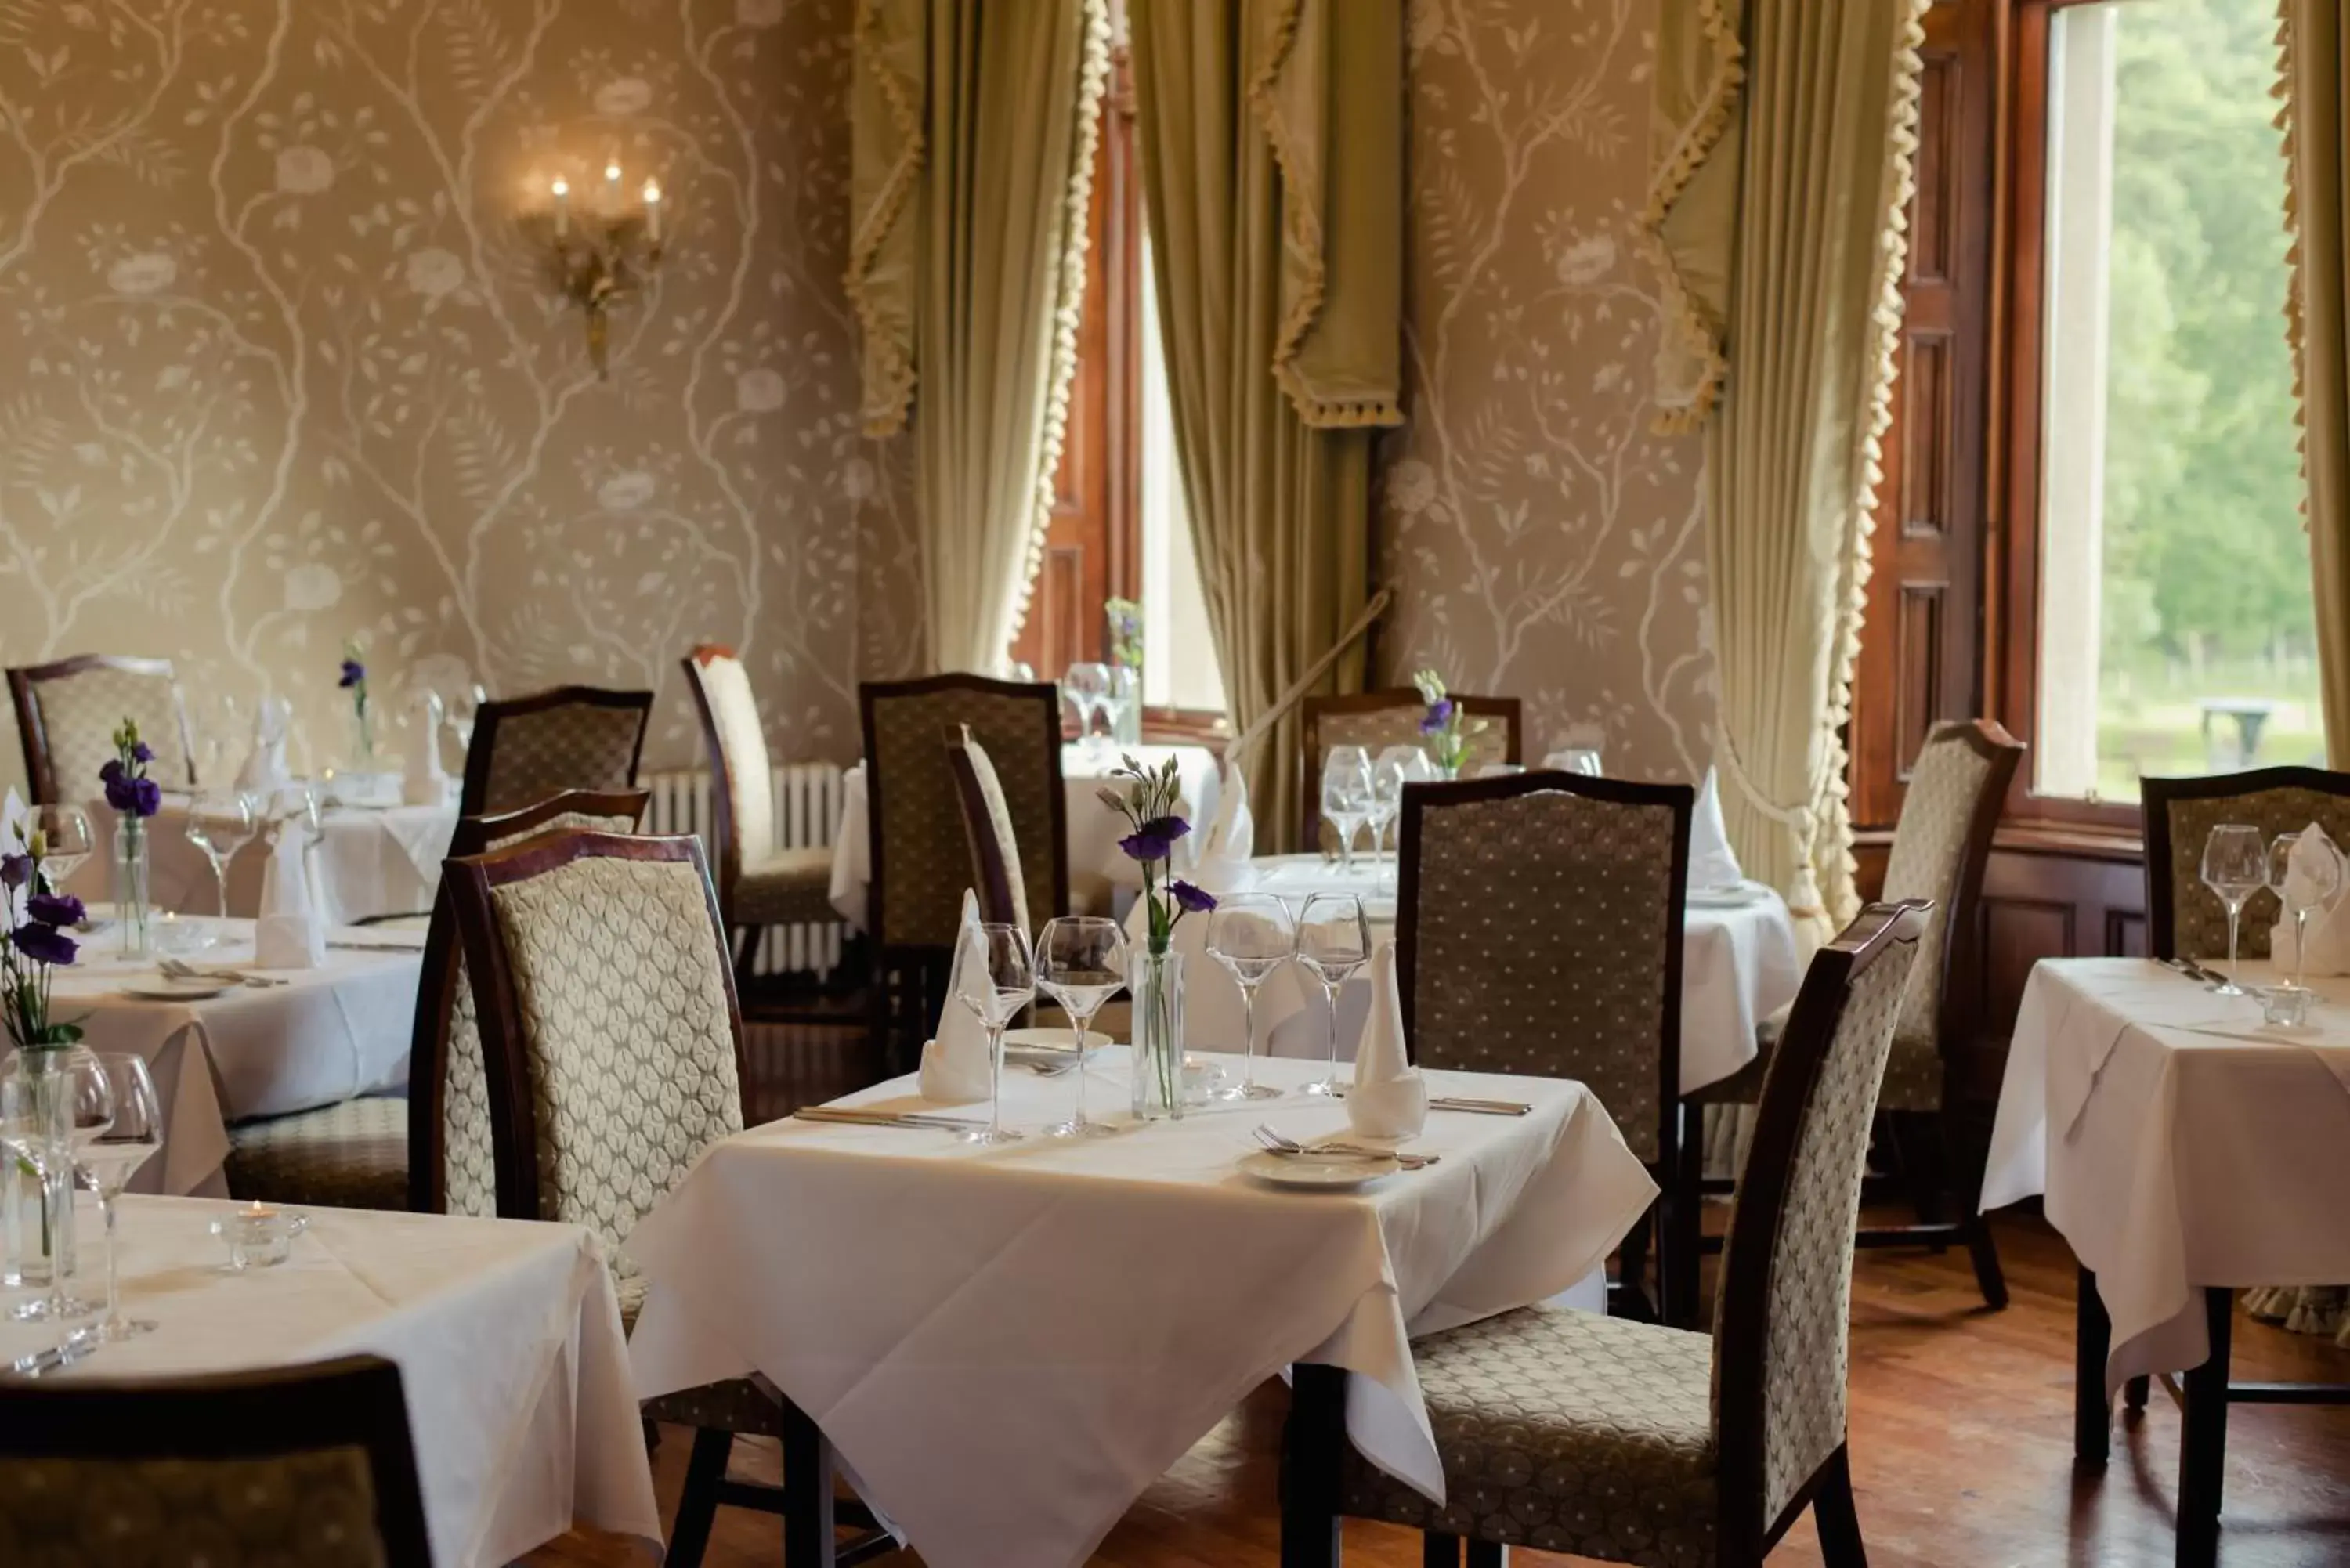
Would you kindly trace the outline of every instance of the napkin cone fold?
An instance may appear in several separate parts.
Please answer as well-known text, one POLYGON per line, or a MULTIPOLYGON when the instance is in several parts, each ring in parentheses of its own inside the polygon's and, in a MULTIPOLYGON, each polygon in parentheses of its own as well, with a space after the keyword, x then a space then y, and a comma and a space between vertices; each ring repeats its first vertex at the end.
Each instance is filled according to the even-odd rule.
POLYGON ((292 781, 286 755, 291 722, 290 706, 283 697, 265 695, 256 706, 254 741, 236 777, 234 785, 240 792, 265 796, 273 795, 292 781))
POLYGON ((441 753, 441 732, 443 718, 443 705, 437 692, 426 691, 419 694, 408 736, 401 795, 407 805, 438 806, 445 802, 448 781, 441 753))
POLYGON ((1354 1133, 1368 1137, 1399 1138, 1416 1136, 1424 1128, 1430 1101, 1425 1081, 1407 1057, 1395 949, 1392 940, 1380 941, 1371 959, 1372 994, 1365 1031, 1356 1056, 1354 1083, 1346 1098, 1349 1122, 1354 1133))
POLYGON ((972 965, 983 969, 986 958, 975 892, 965 890, 957 943, 945 990, 945 1000, 936 1038, 923 1045, 919 1077, 919 1094, 923 1099, 965 1103, 988 1097, 993 1085, 985 1029, 977 1015, 960 1000, 967 982, 985 987, 985 975, 973 976, 972 965))
POLYGON ((255 938, 255 965, 265 969, 304 969, 319 967, 326 961, 326 924, 311 898, 306 854, 307 834, 291 822, 281 828, 266 868, 255 938))
POLYGON ((1199 843, 1191 880, 1213 894, 1231 890, 1247 872, 1253 852, 1253 821, 1249 802, 1245 773, 1234 760, 1223 763, 1216 814, 1199 843))
POLYGON ((1719 794, 1716 770, 1707 769, 1693 806, 1687 885, 1693 888, 1724 888, 1739 887, 1743 881, 1742 868, 1730 845, 1719 794))

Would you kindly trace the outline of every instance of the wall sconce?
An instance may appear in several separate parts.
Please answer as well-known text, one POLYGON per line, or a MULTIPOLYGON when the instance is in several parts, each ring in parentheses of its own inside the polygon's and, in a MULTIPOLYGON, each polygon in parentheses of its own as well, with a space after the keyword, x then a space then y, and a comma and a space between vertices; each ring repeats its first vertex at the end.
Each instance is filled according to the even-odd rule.
POLYGON ((553 233, 552 277, 558 292, 585 313, 588 353, 600 379, 608 375, 608 314, 614 305, 645 287, 661 261, 661 190, 657 179, 644 181, 636 205, 626 202, 620 164, 615 160, 607 163, 600 188, 587 204, 590 209, 575 224, 569 182, 559 174, 551 182, 553 233))

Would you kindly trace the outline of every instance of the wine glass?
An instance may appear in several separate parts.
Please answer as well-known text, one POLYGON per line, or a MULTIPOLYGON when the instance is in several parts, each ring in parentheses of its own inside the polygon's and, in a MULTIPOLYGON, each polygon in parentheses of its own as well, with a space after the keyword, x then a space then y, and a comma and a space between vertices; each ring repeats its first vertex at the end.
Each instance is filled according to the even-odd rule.
POLYGON ((1107 686, 1104 704, 1112 740, 1122 742, 1127 732, 1127 719, 1141 701, 1139 671, 1125 665, 1109 665, 1105 668, 1107 686))
POLYGON ((1392 745, 1382 750, 1372 763, 1372 826, 1374 833, 1373 851, 1375 862, 1388 863, 1387 836, 1399 817, 1403 785, 1434 778, 1434 769, 1423 749, 1416 745, 1392 745))
MULTIPOLYGON (((53 1208, 70 1206, 76 1148, 88 1137, 94 1137, 111 1120, 110 1088, 89 1051, 75 1047, 40 1049, 29 1054, 21 1049, 0 1065, 0 1152, 38 1179, 44 1193, 42 1224, 53 1208), (66 1148, 56 1147, 52 1134, 64 1129, 71 1141, 66 1148)), ((16 1321, 62 1322, 90 1315, 95 1306, 67 1293, 67 1270, 62 1247, 51 1246, 47 1292, 11 1309, 7 1315, 16 1321)))
POLYGON ((1062 680, 1063 692, 1076 712, 1080 740, 1091 750, 1096 748, 1093 722, 1095 716, 1105 710, 1109 691, 1108 668, 1097 661, 1079 661, 1068 665, 1062 680))
POLYGON ((1207 951, 1232 974, 1243 995, 1246 1023, 1243 1076, 1239 1085, 1220 1087, 1213 1097, 1238 1100, 1279 1097, 1279 1088, 1257 1084, 1253 1076, 1256 1040, 1253 1017, 1258 991, 1271 972, 1297 955, 1297 926, 1285 902, 1274 895, 1239 892, 1221 898, 1211 916, 1206 939, 1207 951))
POLYGON ((1367 919, 1360 898, 1351 893, 1318 893, 1306 898, 1296 921, 1296 960, 1320 982, 1327 1004, 1326 1068, 1323 1079, 1304 1088, 1307 1095, 1336 1096, 1340 1092, 1336 1076, 1337 1054, 1337 998, 1344 982, 1368 961, 1371 949, 1367 919))
POLYGON ((241 706, 233 693, 222 691, 203 705, 197 722, 200 739, 199 783, 208 788, 226 784, 233 769, 234 748, 243 729, 241 706))
POLYGON ((78 1131, 77 1174, 81 1185, 98 1196, 104 1229, 106 1288, 104 1317, 88 1333, 101 1342, 115 1342, 153 1331, 157 1325, 151 1320, 125 1319, 120 1315, 117 1266, 117 1200, 135 1173, 163 1147, 163 1127, 159 1099, 145 1060, 134 1054, 96 1054, 93 1083, 102 1083, 112 1108, 105 1125, 83 1139, 78 1131))
POLYGON ((2279 835, 2269 846, 2268 882, 2294 927, 2295 962, 2293 977, 2280 989, 2305 992, 2307 918, 2313 910, 2328 906, 2342 888, 2345 872, 2340 852, 2322 830, 2306 841, 2298 834, 2279 835), (2296 855, 2306 842, 2307 852, 2296 855))
POLYGON ((479 709, 488 699, 484 688, 476 682, 464 692, 450 694, 444 711, 444 722, 458 741, 461 754, 469 752, 471 740, 475 728, 479 709))
POLYGON ((38 846, 39 871, 52 890, 59 890, 95 850, 92 825, 85 810, 77 805, 39 805, 32 809, 28 826, 38 846))
POLYGON ((1369 759, 1363 747, 1357 745, 1335 745, 1326 751, 1321 778, 1321 812, 1339 837, 1343 868, 1353 870, 1353 845, 1356 830, 1370 819, 1373 808, 1373 782, 1369 759))
POLYGON ((1553 753, 1544 764, 1570 773, 1590 776, 1600 776, 1602 773, 1601 753, 1595 747, 1569 747, 1553 753))
POLYGON ((1035 952, 1036 989, 1063 1008, 1071 1020, 1076 1057, 1076 1096, 1073 1117, 1045 1128, 1047 1135, 1060 1138, 1112 1135, 1118 1129, 1111 1124, 1089 1120, 1085 1107, 1087 1070, 1086 1037, 1092 1021, 1102 1006, 1124 986, 1128 958, 1125 932, 1118 921, 1104 918, 1070 916, 1049 919, 1039 935, 1035 952))
POLYGON ((189 842, 204 855, 213 870, 218 889, 220 919, 224 922, 228 916, 224 869, 239 849, 252 839, 258 825, 259 806, 253 794, 229 790, 204 790, 192 802, 182 832, 189 842))
POLYGON ((2225 983, 2213 989, 2222 996, 2250 994, 2241 983, 2238 957, 2240 917, 2246 901, 2268 883, 2268 846, 2258 826, 2241 824, 2221 824, 2213 828, 2206 841, 2201 862, 2201 879, 2226 908, 2229 930, 2229 975, 2225 983))
POLYGON ((1028 939, 1017 926, 989 922, 979 927, 983 961, 977 966, 965 965, 958 1000, 978 1017, 987 1035, 991 1066, 990 1117, 987 1127, 964 1135, 965 1141, 991 1146, 1019 1140, 1024 1135, 1002 1127, 1003 1034, 1011 1019, 1032 1002, 1036 986, 1035 961, 1028 939))

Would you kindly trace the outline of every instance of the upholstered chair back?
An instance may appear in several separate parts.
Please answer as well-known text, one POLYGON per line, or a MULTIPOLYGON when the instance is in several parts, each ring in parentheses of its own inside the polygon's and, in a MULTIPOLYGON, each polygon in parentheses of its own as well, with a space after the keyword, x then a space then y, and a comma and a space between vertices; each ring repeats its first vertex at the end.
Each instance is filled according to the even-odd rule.
MULTIPOLYGON (((1427 711, 1416 690, 1406 688, 1341 696, 1309 696, 1302 701, 1300 774, 1303 813, 1300 846, 1320 845, 1326 853, 1337 851, 1336 835, 1320 814, 1321 767, 1328 748, 1340 745, 1359 745, 1375 763, 1380 752, 1391 746, 1426 744, 1419 727, 1427 711)), ((1468 780, 1486 764, 1516 763, 1522 760, 1522 704, 1518 699, 1456 695, 1453 699, 1466 713, 1471 730, 1461 776, 1468 780)))
POLYGON ((495 815, 524 809, 567 790, 611 791, 633 787, 653 693, 570 685, 518 699, 490 701, 480 706, 467 759, 460 812, 466 815, 495 815))
POLYGON ((765 860, 775 847, 772 768, 761 718, 745 668, 729 649, 708 645, 695 649, 683 662, 702 714, 712 766, 718 829, 716 851, 722 864, 721 882, 743 866, 765 860))
POLYGON ((181 691, 171 661, 88 654, 40 666, 10 669, 7 673, 26 762, 27 784, 36 804, 78 804, 100 797, 99 769, 115 756, 111 736, 125 717, 132 719, 154 755, 147 774, 164 788, 185 789, 194 782, 192 753, 181 691))
POLYGON ((296 1568, 397 1568, 428 1562, 430 1550, 399 1369, 380 1357, 355 1356, 306 1366, 168 1381, 21 1381, 0 1393, 0 1562, 27 1564, 215 1563, 296 1568))
MULTIPOLYGON (((2291 765, 2216 776, 2142 779, 2150 950, 2158 958, 2225 959, 2229 950, 2225 907, 2200 879, 2201 860, 2211 828, 2225 823, 2256 826, 2267 840, 2318 824, 2339 847, 2350 852, 2350 773, 2291 765)), ((2280 908, 2274 894, 2263 888, 2245 905, 2240 922, 2239 952, 2245 959, 2266 959, 2280 908)))
POLYGON ((710 1144, 742 1127, 740 1018, 723 932, 697 839, 625 836, 576 830, 538 835, 509 847, 447 863, 446 874, 475 997, 487 1072, 499 1215, 585 1224, 606 1241, 629 1309, 636 1271, 620 1249, 626 1236, 710 1144))
POLYGON ((971 857, 973 878, 983 922, 1009 924, 1034 937, 1016 837, 1001 784, 989 755, 965 728, 947 747, 971 857))
POLYGON ((885 949, 949 950, 954 941, 971 853, 946 743, 967 732, 990 757, 1011 826, 1028 911, 1039 920, 1068 909, 1059 698, 1053 684, 1000 681, 970 675, 948 675, 905 682, 865 683, 860 689, 868 801, 872 904, 868 927, 885 949))
POLYGON ((1666 1152, 1664 1126, 1678 1097, 1682 919, 1693 792, 1686 785, 1638 784, 1555 772, 1406 786, 1400 836, 1398 957, 1409 1047, 1422 1066, 1578 1079, 1589 1085, 1641 1158, 1656 1163, 1666 1152))
POLYGON ((1998 815, 2024 747, 1995 723, 1981 720, 1947 722, 1930 730, 1913 764, 1887 863, 1881 896, 1888 901, 1921 900, 1932 903, 1924 937, 1924 958, 1907 994, 1879 1102, 1887 1110, 1925 1111, 1940 1108, 1944 1077, 1943 1032, 1955 983, 1961 983, 1977 958, 1976 902, 1998 815))

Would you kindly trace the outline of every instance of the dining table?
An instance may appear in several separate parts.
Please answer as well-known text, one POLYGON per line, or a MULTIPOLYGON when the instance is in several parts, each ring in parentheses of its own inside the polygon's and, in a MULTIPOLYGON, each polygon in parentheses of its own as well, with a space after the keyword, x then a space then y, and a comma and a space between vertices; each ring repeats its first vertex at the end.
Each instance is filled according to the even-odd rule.
POLYGON ((122 958, 111 951, 112 929, 100 928, 83 937, 77 962, 53 971, 52 1007, 56 1016, 79 1021, 89 1050, 137 1054, 148 1062, 165 1118, 163 1153, 138 1172, 134 1189, 175 1195, 224 1193, 223 1165, 229 1150, 227 1123, 305 1110, 405 1087, 421 965, 422 932, 358 927, 330 929, 325 963, 311 969, 267 970, 255 966, 254 921, 172 921, 217 937, 214 946, 189 949, 181 961, 205 970, 233 970, 246 979, 176 981, 161 973, 157 957, 122 958))
MULTIPOLYGON (((2036 1197, 2079 1261, 2074 1426, 2076 1458, 2093 1467, 2107 1459, 2113 1396, 2126 1386, 2140 1399, 2147 1376, 2179 1374, 2183 1409, 2177 1558, 2181 1564, 2210 1564, 2217 1553, 2228 1405, 2231 1402, 2350 1403, 2350 1389, 2230 1383, 2228 1361, 2236 1288, 2337 1284, 2350 1274, 2350 977, 2311 977, 2315 1003, 2297 1028, 2265 1023, 2261 996, 2219 994, 2204 972, 2143 958, 2041 960, 2023 991, 1993 1125, 1981 1201, 1985 1212, 2036 1197)), ((2242 964, 2245 986, 2265 992, 2283 978, 2270 963, 2242 964)))
MULTIPOLYGON (((1309 1361, 1351 1371, 1348 1433, 1370 1461, 1436 1500, 1445 1480, 1413 1367, 1411 1338, 1558 1295, 1588 1280, 1655 1197, 1656 1187, 1589 1089, 1572 1081, 1431 1073, 1434 1095, 1508 1102, 1516 1115, 1436 1108, 1405 1150, 1436 1161, 1323 1190, 1277 1185, 1246 1169, 1260 1124, 1305 1143, 1347 1128, 1345 1105, 1295 1092, 1315 1075, 1307 1063, 1269 1062, 1259 1072, 1284 1097, 1198 1106, 1180 1118, 1134 1122, 1125 1047, 1102 1045, 1090 1069, 1089 1105, 1113 1136, 1049 1137, 1079 1088, 1074 1073, 1009 1072, 1003 1083, 1003 1117, 1024 1137, 998 1147, 963 1142, 953 1127, 787 1119, 744 1131, 712 1146, 623 1244, 650 1284, 629 1353, 645 1396, 757 1372, 815 1423, 866 1503, 933 1568, 1062 1568, 1082 1563, 1142 1491, 1256 1386, 1309 1361)), ((836 1106, 985 1117, 986 1107, 923 1102, 910 1075, 849 1096, 836 1106)))
MULTIPOLYGON (((393 1361, 401 1376, 433 1563, 443 1568, 494 1568, 582 1524, 659 1545, 662 1534, 615 1289, 598 1239, 578 1225, 324 1209, 309 1211, 283 1263, 234 1271, 212 1221, 238 1210, 230 1201, 127 1195, 119 1200, 119 1265, 123 1314, 154 1322, 152 1332, 107 1345, 45 1376, 44 1382, 125 1384, 288 1366, 366 1353, 393 1361)), ((57 1325, 0 1318, 0 1369, 59 1343, 57 1325)), ((85 1272, 95 1266, 99 1218, 88 1198, 76 1218, 85 1272)))

